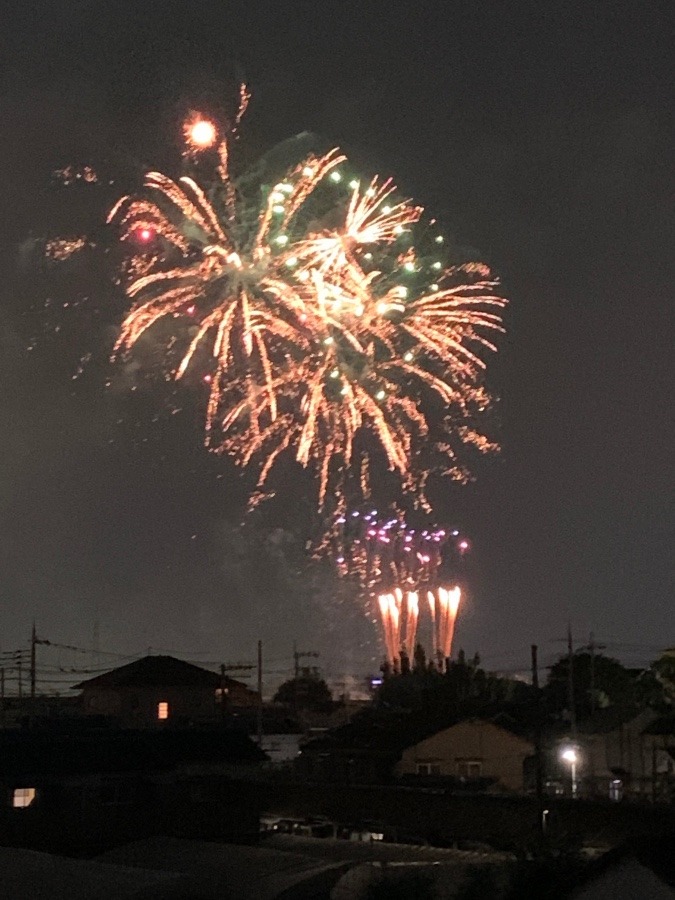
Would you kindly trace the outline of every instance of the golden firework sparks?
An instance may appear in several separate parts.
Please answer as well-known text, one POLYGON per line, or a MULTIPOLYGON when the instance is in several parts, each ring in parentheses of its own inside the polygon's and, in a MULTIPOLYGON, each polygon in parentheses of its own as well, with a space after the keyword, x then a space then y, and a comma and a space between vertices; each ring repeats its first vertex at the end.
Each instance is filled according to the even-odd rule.
POLYGON ((186 153, 194 155, 205 150, 215 147, 218 142, 218 131, 214 122, 199 113, 193 112, 189 116, 184 125, 183 129, 186 148, 186 153))
POLYGON ((400 197, 391 181, 349 179, 346 158, 337 150, 302 158, 271 185, 232 175, 232 139, 250 98, 242 87, 239 111, 229 132, 222 132, 210 121, 194 118, 186 131, 189 147, 210 146, 219 138, 214 182, 203 186, 186 174, 175 180, 155 171, 146 175, 144 196, 122 198, 109 214, 138 260, 127 265, 126 293, 134 304, 123 322, 114 355, 127 354, 148 331, 166 318, 186 323, 183 353, 172 372, 177 379, 198 366, 207 385, 206 444, 258 472, 257 498, 264 492, 277 462, 288 455, 316 475, 318 507, 341 505, 348 491, 352 500, 369 496, 381 464, 424 505, 424 488, 431 469, 454 478, 467 477, 457 453, 463 443, 485 452, 495 447, 474 423, 490 402, 483 383, 483 351, 496 349, 490 335, 502 330, 500 312, 505 303, 489 270, 482 262, 451 266, 439 257, 443 236, 435 235, 428 250, 416 248, 413 241, 423 210, 400 197))
POLYGON ((48 240, 45 245, 45 255, 49 258, 56 261, 64 261, 85 248, 92 246, 86 238, 82 237, 68 239, 61 239, 57 238, 48 240))

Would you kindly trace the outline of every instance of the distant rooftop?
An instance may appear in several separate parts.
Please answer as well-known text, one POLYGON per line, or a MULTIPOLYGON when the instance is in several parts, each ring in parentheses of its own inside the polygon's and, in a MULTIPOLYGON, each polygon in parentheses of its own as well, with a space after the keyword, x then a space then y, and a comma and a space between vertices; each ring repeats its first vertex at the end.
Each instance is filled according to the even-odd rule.
POLYGON ((214 689, 223 685, 230 686, 235 684, 248 687, 242 683, 171 656, 148 656, 74 685, 72 689, 79 690, 87 688, 151 687, 209 687, 214 689))

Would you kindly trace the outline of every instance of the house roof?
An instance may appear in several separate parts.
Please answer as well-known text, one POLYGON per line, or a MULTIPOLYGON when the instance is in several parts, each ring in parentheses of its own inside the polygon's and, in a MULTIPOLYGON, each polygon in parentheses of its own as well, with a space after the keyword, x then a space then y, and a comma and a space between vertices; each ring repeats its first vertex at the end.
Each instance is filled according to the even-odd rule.
POLYGON ((579 872, 571 872, 559 881, 555 896, 593 900, 610 897, 620 900, 632 900, 636 897, 647 897, 659 900, 674 896, 671 888, 675 885, 674 848, 672 838, 649 838, 632 839, 629 844, 615 847, 591 862, 579 872))
POLYGON ((460 723, 472 720, 488 722, 512 734, 519 739, 529 741, 528 728, 506 713, 491 715, 489 710, 482 716, 451 718, 444 716, 436 718, 375 710, 367 710, 353 717, 350 722, 309 741, 303 746, 303 752, 321 752, 327 749, 347 749, 351 752, 358 750, 366 752, 376 751, 393 754, 398 757, 405 750, 436 734, 460 723))
POLYGON ((170 656, 147 656, 133 662, 74 685, 73 689, 79 690, 93 688, 109 689, 123 687, 198 687, 213 688, 236 685, 251 690, 243 683, 170 656))
POLYGON ((79 728, 69 730, 44 728, 0 731, 0 780, 25 777, 98 774, 169 769, 186 764, 211 763, 253 763, 266 759, 265 755, 245 733, 232 729, 218 728, 151 731, 136 731, 114 730, 95 731, 79 728))
POLYGON ((271 849, 266 846, 253 846, 232 845, 159 836, 154 836, 108 851, 97 859, 124 867, 123 872, 132 868, 140 874, 147 871, 181 873, 191 879, 189 893, 174 893, 171 897, 219 898, 224 896, 262 900, 283 897, 329 897, 340 877, 354 864, 346 859, 335 860, 327 856, 304 855, 287 849, 271 849))
POLYGON ((131 900, 141 897, 151 900, 168 900, 179 897, 201 898, 209 895, 196 892, 195 880, 174 870, 152 871, 103 863, 97 860, 73 859, 16 847, 1 847, 0 852, 0 895, 17 900, 34 900, 38 898, 58 898, 67 897, 71 900, 102 900, 111 898, 131 900))
POLYGON ((423 742, 432 738, 436 735, 463 726, 471 725, 486 726, 490 726, 503 732, 520 742, 532 746, 530 741, 522 735, 522 730, 512 727, 513 721, 508 716, 504 715, 493 718, 489 718, 475 717, 463 719, 438 730, 431 734, 421 740, 410 743, 406 749, 414 747, 423 742))

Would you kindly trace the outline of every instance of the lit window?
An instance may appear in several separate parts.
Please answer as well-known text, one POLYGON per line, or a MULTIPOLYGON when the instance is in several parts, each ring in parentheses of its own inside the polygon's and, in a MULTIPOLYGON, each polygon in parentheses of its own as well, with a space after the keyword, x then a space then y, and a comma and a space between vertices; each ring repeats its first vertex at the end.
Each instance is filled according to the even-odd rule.
POLYGON ((167 720, 169 716, 169 705, 167 701, 162 701, 158 703, 157 712, 157 716, 158 720, 167 720))
POLYGON ((27 808, 33 803, 36 797, 36 788, 18 788, 13 791, 13 808, 27 808))

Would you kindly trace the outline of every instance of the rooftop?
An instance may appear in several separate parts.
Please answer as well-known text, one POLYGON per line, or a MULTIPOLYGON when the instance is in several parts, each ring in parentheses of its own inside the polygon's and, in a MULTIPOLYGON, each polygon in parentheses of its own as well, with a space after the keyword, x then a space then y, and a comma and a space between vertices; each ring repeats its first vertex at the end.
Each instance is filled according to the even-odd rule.
POLYGON ((72 686, 76 690, 99 688, 106 689, 124 687, 165 687, 169 686, 188 687, 204 687, 213 688, 237 685, 248 689, 246 685, 233 679, 173 657, 157 655, 145 657, 72 686))
POLYGON ((180 765, 202 763, 254 763, 266 759, 265 755, 245 733, 229 729, 210 729, 170 730, 158 732, 121 730, 107 730, 100 732, 74 729, 69 730, 35 729, 0 731, 0 779, 35 776, 78 775, 148 771, 173 768, 180 765))

